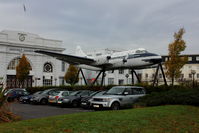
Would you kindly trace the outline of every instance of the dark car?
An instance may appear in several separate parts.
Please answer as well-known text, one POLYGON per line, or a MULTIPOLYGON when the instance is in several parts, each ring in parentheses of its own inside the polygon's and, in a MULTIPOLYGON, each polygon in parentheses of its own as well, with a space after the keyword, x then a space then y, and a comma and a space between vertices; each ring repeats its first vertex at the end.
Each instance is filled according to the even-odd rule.
POLYGON ((56 90, 58 89, 49 89, 44 91, 43 91, 39 94, 32 96, 32 98, 30 98, 30 103, 35 104, 39 103, 40 104, 47 104, 48 102, 48 98, 50 94, 51 94, 56 90))
POLYGON ((91 100, 93 96, 100 96, 104 94, 105 94, 106 91, 95 91, 97 92, 93 92, 90 96, 84 97, 81 99, 81 105, 80 106, 85 109, 87 109, 91 108, 90 100, 91 100))
POLYGON ((94 91, 85 90, 81 90, 79 91, 75 91, 73 92, 68 96, 61 98, 58 99, 57 104, 63 107, 69 105, 67 106, 77 107, 79 106, 82 98, 88 96, 90 96, 93 92, 94 91))
POLYGON ((23 96, 19 98, 19 101, 22 103, 30 103, 30 99, 34 96, 42 93, 42 91, 37 91, 39 92, 36 92, 31 95, 23 96))
POLYGON ((7 97, 7 101, 10 102, 16 100, 17 99, 18 101, 21 96, 25 96, 29 95, 29 92, 25 91, 27 90, 23 88, 15 88, 8 90, 4 95, 7 97))

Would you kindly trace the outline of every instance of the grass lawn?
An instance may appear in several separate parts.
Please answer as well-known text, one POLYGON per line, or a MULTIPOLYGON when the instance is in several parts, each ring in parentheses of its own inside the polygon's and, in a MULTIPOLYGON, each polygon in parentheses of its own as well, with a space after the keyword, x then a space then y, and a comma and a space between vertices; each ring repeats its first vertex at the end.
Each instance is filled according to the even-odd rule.
POLYGON ((38 119, 26 120, 17 122, 9 123, 4 123, 0 124, 0 133, 180 133, 199 133, 199 107, 187 106, 175 105, 177 106, 168 105, 170 106, 164 106, 143 108, 139 108, 126 110, 114 111, 102 111, 81 113, 65 115, 51 117, 38 119))

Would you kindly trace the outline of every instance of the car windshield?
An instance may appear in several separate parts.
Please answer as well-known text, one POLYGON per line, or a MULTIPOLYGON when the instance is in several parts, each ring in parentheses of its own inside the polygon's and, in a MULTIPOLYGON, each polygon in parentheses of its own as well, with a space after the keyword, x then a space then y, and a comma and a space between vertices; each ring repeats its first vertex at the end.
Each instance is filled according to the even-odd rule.
POLYGON ((24 90, 24 95, 29 95, 29 92, 25 91, 24 90))
POLYGON ((100 91, 102 92, 94 93, 96 94, 92 96, 100 96, 104 94, 106 92, 104 91, 100 91))
POLYGON ((59 91, 54 91, 49 95, 55 96, 59 94, 61 92, 59 91))
POLYGON ((62 96, 68 96, 70 93, 71 92, 65 91, 62 93, 62 96))
POLYGON ((49 92, 50 91, 52 90, 46 90, 44 91, 40 94, 45 94, 49 92))
POLYGON ((106 94, 119 95, 120 95, 124 92, 125 88, 126 87, 114 87, 112 88, 106 92, 106 94))
POLYGON ((72 96, 75 96, 80 93, 79 91, 76 91, 69 94, 72 96))
POLYGON ((41 94, 43 92, 40 91, 38 92, 33 93, 33 95, 41 94))
POLYGON ((89 95, 92 96, 93 96, 97 94, 98 92, 99 94, 98 90, 97 92, 93 92, 89 95))

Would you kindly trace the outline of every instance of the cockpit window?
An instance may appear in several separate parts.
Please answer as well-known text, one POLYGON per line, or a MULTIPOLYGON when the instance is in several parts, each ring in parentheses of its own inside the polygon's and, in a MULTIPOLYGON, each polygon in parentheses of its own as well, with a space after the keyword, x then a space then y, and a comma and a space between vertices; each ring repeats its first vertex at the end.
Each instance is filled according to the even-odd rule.
POLYGON ((136 52, 134 53, 138 54, 145 53, 149 53, 145 50, 136 50, 136 52))

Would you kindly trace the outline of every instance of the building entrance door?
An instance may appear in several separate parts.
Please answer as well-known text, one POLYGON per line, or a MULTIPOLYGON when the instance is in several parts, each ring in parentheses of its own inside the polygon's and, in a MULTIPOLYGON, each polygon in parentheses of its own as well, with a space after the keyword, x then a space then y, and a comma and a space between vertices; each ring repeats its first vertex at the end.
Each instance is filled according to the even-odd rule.
POLYGON ((27 79, 25 79, 23 83, 20 83, 16 77, 16 75, 7 75, 6 87, 9 88, 23 88, 32 87, 32 76, 28 76, 27 79))

